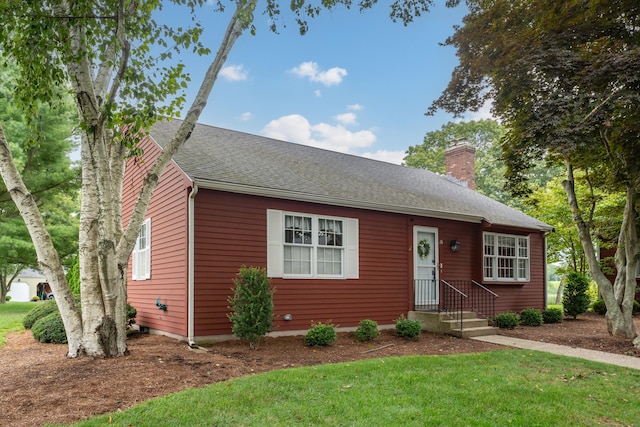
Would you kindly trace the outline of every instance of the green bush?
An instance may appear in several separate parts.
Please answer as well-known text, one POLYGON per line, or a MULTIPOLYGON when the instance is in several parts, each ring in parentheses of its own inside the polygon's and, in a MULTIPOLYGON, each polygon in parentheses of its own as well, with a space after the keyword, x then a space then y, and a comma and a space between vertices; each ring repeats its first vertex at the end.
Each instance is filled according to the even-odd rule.
POLYGON ((5 300, 5 301, 9 302, 10 301, 12 297, 8 295, 6 295, 5 300))
POLYGON ((77 256, 74 261, 66 276, 67 281, 71 291, 74 296, 80 296, 80 275, 79 256, 77 256))
POLYGON ((600 298, 593 303, 591 307, 593 311, 597 314, 601 315, 605 315, 607 311, 606 305, 603 299, 601 298, 600 298))
POLYGON ((575 319, 578 315, 587 311, 591 304, 590 298, 588 294, 589 284, 585 276, 576 272, 570 272, 567 277, 563 292, 563 305, 565 314, 571 316, 575 319))
POLYGON ((366 341, 370 341, 374 339, 379 336, 378 323, 372 320, 367 319, 359 321, 359 325, 356 329, 355 334, 357 340, 362 342, 366 341))
POLYGON ((543 316, 541 311, 537 309, 531 308, 529 309, 525 309, 521 311, 520 316, 520 324, 527 326, 541 326, 543 323, 543 316))
POLYGON ((35 322, 44 317, 54 312, 58 312, 58 308, 55 300, 48 300, 38 304, 26 314, 22 321, 22 323, 25 329, 31 329, 35 322))
POLYGON ((34 338, 41 343, 50 343, 63 344, 67 343, 67 338, 62 319, 59 312, 55 311, 41 318, 34 323, 32 327, 32 333, 34 338))
POLYGON ((494 325, 500 328, 505 329, 513 329, 519 325, 519 318, 517 314, 512 312, 505 312, 507 313, 502 313, 495 316, 493 320, 494 321, 494 325))
POLYGON ((422 325, 420 321, 416 319, 407 319, 402 315, 397 319, 395 321, 395 327, 396 333, 399 337, 408 338, 417 338, 420 334, 422 329, 422 325))
POLYGON ((304 339, 304 343, 308 346, 318 347, 330 345, 337 340, 337 336, 334 325, 330 321, 326 323, 320 323, 322 322, 314 323, 312 320, 311 326, 304 339))
POLYGON ((227 316, 233 324, 233 335, 248 341, 252 349, 257 348, 265 335, 272 330, 273 312, 273 294, 276 290, 271 287, 270 280, 267 276, 264 268, 242 266, 233 282, 235 283, 234 295, 227 300, 230 304, 229 308, 234 311, 227 316))
POLYGON ((127 313, 128 325, 132 325, 135 324, 135 319, 137 315, 137 309, 128 303, 127 304, 127 313))
POLYGON ((559 308, 548 308, 542 312, 543 322, 547 324, 556 323, 561 323, 564 317, 563 310, 559 308))
POLYGON ((639 302, 636 300, 634 300, 633 304, 632 315, 636 315, 636 314, 640 313, 640 302, 639 302))

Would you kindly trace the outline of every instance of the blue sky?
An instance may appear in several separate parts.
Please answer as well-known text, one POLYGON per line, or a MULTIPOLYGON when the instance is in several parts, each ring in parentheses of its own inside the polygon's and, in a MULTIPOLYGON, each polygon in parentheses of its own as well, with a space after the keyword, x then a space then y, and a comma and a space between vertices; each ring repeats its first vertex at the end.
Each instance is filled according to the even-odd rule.
MULTIPOLYGON (((454 32, 453 26, 459 24, 466 11, 462 8, 449 9, 439 4, 407 26, 392 22, 388 16, 389 7, 382 3, 363 13, 342 8, 331 12, 323 11, 319 17, 309 21, 309 32, 301 37, 291 16, 284 16, 285 27, 277 34, 270 33, 266 16, 256 14, 257 35, 244 34, 234 45, 199 122, 212 125, 400 164, 408 147, 422 143, 424 135, 453 120, 452 116, 443 112, 429 117, 423 115, 431 103, 444 89, 457 62, 454 49, 438 45, 454 32)), ((216 51, 229 18, 230 8, 224 13, 213 13, 213 7, 208 6, 196 15, 205 28, 204 41, 216 51)), ((192 80, 188 95, 190 102, 212 57, 191 56, 185 59, 192 80)), ((188 25, 176 10, 165 7, 160 20, 168 19, 174 25, 188 25)), ((488 117, 487 111, 464 118, 469 120, 488 117)))

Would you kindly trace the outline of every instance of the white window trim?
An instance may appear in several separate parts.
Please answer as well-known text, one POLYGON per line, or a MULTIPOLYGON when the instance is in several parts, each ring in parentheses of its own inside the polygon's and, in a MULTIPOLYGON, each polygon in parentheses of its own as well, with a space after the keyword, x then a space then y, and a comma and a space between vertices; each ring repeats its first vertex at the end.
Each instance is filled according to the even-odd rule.
POLYGON ((135 246, 132 252, 132 280, 140 281, 141 280, 147 280, 151 278, 151 218, 148 218, 143 222, 140 233, 145 228, 147 244, 145 248, 141 250, 139 247, 140 232, 137 236, 135 246), (144 272, 139 270, 144 269, 144 272), (142 266, 140 265, 142 260, 142 266))
POLYGON ((483 279, 485 281, 500 282, 529 282, 531 273, 531 249, 529 236, 525 236, 512 234, 483 232, 482 241, 482 257, 483 279), (498 259, 504 257, 499 257, 498 252, 498 236, 515 238, 516 242, 514 262, 514 273, 515 277, 511 278, 498 278, 498 259), (486 276, 485 263, 485 259, 487 256, 484 251, 486 234, 494 236, 494 255, 490 256, 495 260, 492 267, 492 276, 488 277, 486 276), (526 274, 526 278, 518 278, 519 264, 518 260, 527 259, 526 274), (519 252, 518 239, 525 239, 527 243, 527 257, 520 257, 519 252))
POLYGON ((359 229, 358 219, 285 211, 267 209, 267 277, 306 279, 359 279, 359 229), (285 240, 284 219, 285 215, 312 217, 313 238, 311 271, 311 275, 292 275, 284 273, 284 254, 285 240), (317 240, 317 228, 318 219, 328 219, 339 220, 343 222, 342 270, 342 275, 320 275, 316 273, 317 265, 316 251, 318 247, 317 240))

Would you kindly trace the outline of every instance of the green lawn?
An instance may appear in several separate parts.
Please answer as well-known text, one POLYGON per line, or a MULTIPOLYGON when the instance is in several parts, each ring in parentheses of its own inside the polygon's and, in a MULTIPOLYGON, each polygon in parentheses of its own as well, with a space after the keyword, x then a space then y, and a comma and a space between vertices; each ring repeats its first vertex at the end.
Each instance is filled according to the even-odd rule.
POLYGON ((103 416, 76 425, 79 426, 355 426, 508 426, 640 426, 640 371, 525 350, 505 350, 474 354, 374 359, 356 362, 274 371, 215 384, 202 389, 193 389, 149 401, 126 411, 103 416))
POLYGON ((5 340, 5 334, 8 333, 23 330, 22 321, 24 315, 34 307, 36 303, 32 302, 8 302, 4 304, 0 304, 0 345, 4 344, 5 340))

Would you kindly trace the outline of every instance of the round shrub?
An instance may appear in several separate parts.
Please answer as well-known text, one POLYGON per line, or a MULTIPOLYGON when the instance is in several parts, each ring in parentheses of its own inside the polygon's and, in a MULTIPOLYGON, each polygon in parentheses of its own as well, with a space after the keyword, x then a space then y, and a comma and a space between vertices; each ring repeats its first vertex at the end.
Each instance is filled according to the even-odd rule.
POLYGON ((605 315, 607 311, 606 305, 603 299, 601 298, 600 298, 593 303, 591 309, 597 314, 601 315, 605 315))
POLYGON ((519 319, 517 314, 510 312, 502 313, 495 316, 493 320, 495 325, 496 326, 503 329, 513 329, 519 325, 519 319))
POLYGON ((42 343, 50 343, 63 344, 67 343, 67 338, 66 334, 60 313, 57 311, 51 313, 35 322, 32 327, 32 334, 36 340, 42 343))
POLYGON ((35 322, 40 319, 54 312, 58 312, 58 308, 55 300, 48 300, 38 304, 26 314, 22 321, 22 323, 25 329, 31 329, 35 322))
POLYGON ((532 308, 528 309, 521 310, 520 317, 520 324, 527 326, 541 326, 543 323, 543 316, 540 310, 532 308))
POLYGON ((562 323, 564 315, 562 310, 558 308, 548 308, 542 312, 543 322, 547 324, 556 323, 562 323))
POLYGON ((396 333, 399 337, 408 338, 417 338, 421 332, 422 326, 421 321, 405 318, 403 314, 400 318, 396 319, 395 323, 395 327, 396 333))
POLYGON ((330 321, 326 323, 319 322, 317 323, 312 322, 310 330, 306 334, 304 339, 304 343, 308 346, 318 347, 330 345, 337 340, 337 337, 334 326, 333 326, 330 321))
POLYGON ((355 334, 357 340, 362 342, 366 341, 370 341, 374 339, 379 336, 378 323, 372 320, 366 319, 360 321, 359 325, 356 329, 355 334))

